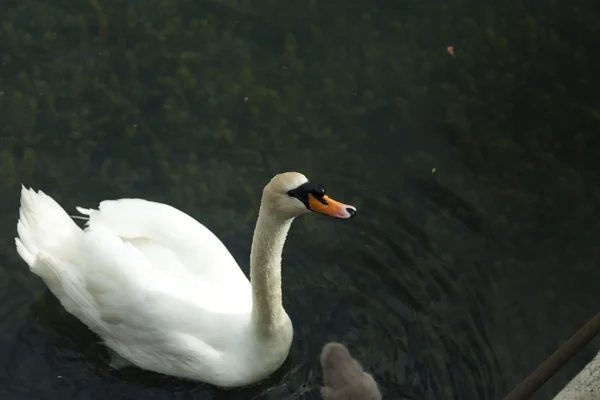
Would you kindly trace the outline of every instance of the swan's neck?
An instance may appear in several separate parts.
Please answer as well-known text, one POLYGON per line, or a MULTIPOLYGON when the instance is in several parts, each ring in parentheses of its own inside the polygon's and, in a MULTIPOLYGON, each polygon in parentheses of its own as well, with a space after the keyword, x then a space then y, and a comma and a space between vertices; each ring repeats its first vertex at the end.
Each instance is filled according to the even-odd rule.
POLYGON ((250 274, 252 289, 252 326, 261 333, 266 334, 275 333, 285 321, 285 313, 282 303, 281 272, 281 264, 282 252, 285 240, 293 219, 287 219, 275 216, 268 212, 265 208, 261 206, 253 238, 250 260, 250 274))

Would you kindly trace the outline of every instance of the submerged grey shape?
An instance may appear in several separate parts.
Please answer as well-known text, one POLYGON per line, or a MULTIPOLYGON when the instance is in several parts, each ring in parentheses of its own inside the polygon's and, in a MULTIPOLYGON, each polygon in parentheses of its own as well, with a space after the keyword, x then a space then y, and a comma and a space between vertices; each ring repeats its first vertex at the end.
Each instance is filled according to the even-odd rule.
POLYGON ((364 371, 362 367, 358 361, 352 357, 347 347, 340 343, 330 342, 325 345, 321 353, 321 364, 323 372, 323 386, 321 389, 321 394, 325 400, 381 400, 382 396, 377 384, 373 377, 368 373, 364 371))

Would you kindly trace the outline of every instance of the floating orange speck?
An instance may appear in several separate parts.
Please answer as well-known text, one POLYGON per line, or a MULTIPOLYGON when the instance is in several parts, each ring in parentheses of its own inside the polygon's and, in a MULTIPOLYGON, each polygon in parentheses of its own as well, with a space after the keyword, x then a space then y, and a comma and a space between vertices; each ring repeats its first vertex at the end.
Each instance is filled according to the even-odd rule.
POLYGON ((448 46, 447 48, 447 52, 452 56, 454 56, 454 47, 452 46, 448 46))

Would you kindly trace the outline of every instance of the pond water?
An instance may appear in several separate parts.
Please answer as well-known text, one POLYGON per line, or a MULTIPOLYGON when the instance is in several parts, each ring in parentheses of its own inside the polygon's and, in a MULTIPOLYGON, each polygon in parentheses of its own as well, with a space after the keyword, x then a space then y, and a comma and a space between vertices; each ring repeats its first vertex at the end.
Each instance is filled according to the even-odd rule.
MULTIPOLYGON (((319 398, 305 387, 321 382, 318 354, 325 341, 342 341, 372 373, 388 399, 500 399, 596 312, 600 301, 597 239, 600 231, 599 127, 600 5, 590 1, 563 2, 487 1, 351 1, 137 0, 41 1, 3 1, 0 9, 0 254, 0 396, 4 399, 264 399, 319 398), (262 188, 276 172, 295 170, 324 185, 332 195, 359 208, 358 218, 341 222, 313 215, 296 219, 285 246, 283 273, 284 304, 295 325, 295 337, 288 360, 278 372, 256 386, 228 391, 135 369, 112 371, 100 340, 66 312, 38 278, 30 273, 14 249, 20 183, 46 191, 71 212, 75 206, 94 207, 104 198, 139 197, 166 202, 192 215, 219 236, 245 271, 262 188)), ((549 399, 596 353, 600 346, 596 340, 561 370, 534 398, 549 399)))

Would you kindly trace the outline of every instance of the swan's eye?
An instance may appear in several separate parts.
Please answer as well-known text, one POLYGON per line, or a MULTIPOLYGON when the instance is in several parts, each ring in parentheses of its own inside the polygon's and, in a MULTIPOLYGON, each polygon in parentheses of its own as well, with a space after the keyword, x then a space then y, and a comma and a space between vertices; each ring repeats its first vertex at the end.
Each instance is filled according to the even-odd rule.
POLYGON ((297 198, 301 201, 308 207, 308 199, 310 194, 320 201, 324 203, 323 197, 325 196, 326 192, 325 188, 321 185, 310 182, 306 182, 298 187, 287 192, 288 196, 297 198))
POLYGON ((308 193, 303 185, 295 189, 290 190, 287 192, 288 196, 296 198, 304 203, 306 203, 308 199, 308 193))
POLYGON ((288 195, 298 197, 299 194, 302 197, 307 197, 309 193, 316 197, 322 197, 326 194, 326 190, 322 185, 310 182, 307 182, 295 189, 288 191, 288 195))
POLYGON ((319 196, 323 196, 327 193, 326 192, 325 188, 321 185, 317 185, 317 186, 313 194, 319 196))

